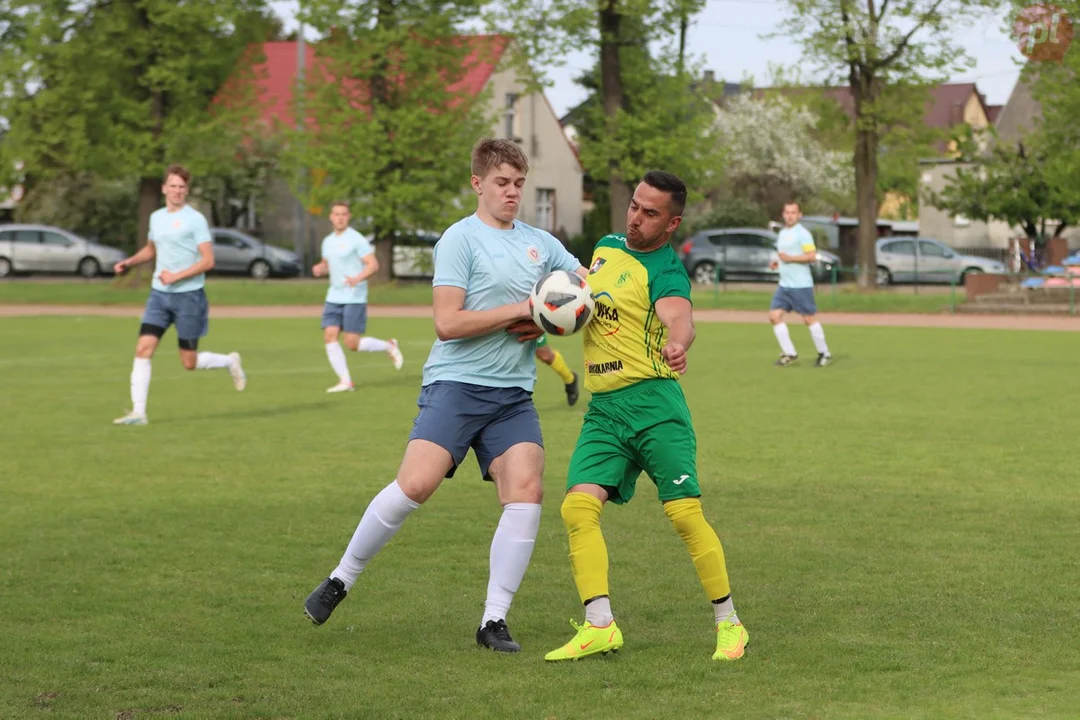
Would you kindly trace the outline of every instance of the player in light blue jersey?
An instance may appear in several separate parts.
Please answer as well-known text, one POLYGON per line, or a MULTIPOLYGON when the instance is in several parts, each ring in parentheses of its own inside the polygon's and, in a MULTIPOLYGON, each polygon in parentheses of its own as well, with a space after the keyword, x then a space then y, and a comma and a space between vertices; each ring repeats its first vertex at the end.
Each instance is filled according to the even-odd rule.
POLYGON ((802 315, 818 353, 814 366, 825 367, 832 361, 822 325, 816 319, 816 306, 813 275, 810 266, 816 259, 816 245, 810 232, 798 222, 803 215, 797 201, 784 204, 783 215, 785 226, 778 234, 777 245, 780 279, 770 306, 769 318, 782 352, 775 365, 782 367, 794 363, 798 358, 798 354, 791 340, 788 328, 783 318, 785 312, 795 312, 802 315))
POLYGON ((305 613, 317 626, 325 622, 375 554, 389 541, 409 515, 433 494, 445 478, 451 477, 472 447, 484 479, 494 481, 503 511, 490 547, 490 571, 485 609, 476 636, 476 644, 500 652, 518 652, 521 647, 512 640, 505 619, 530 561, 540 520, 544 455, 540 425, 531 396, 536 376, 534 353, 541 330, 532 322, 527 300, 532 286, 542 275, 555 270, 577 271, 583 278, 588 272, 552 235, 516 220, 528 166, 526 155, 512 140, 483 139, 473 148, 471 185, 479 200, 476 213, 452 225, 441 237, 434 252, 433 307, 437 338, 424 367, 419 409, 397 477, 371 501, 336 569, 306 598, 305 613))
POLYGON ((378 271, 379 265, 373 247, 366 237, 349 226, 351 216, 347 203, 336 202, 331 207, 330 220, 334 230, 323 239, 321 247, 322 260, 311 269, 316 277, 329 276, 330 283, 325 302, 322 319, 326 352, 331 366, 340 381, 326 391, 332 393, 352 391, 355 387, 352 381, 345 355, 339 342, 339 336, 343 330, 345 346, 352 351, 369 352, 385 352, 391 359, 396 370, 401 370, 403 358, 396 339, 383 340, 364 336, 367 323, 368 278, 378 271))
POLYGON ((151 290, 142 319, 130 381, 132 411, 113 421, 118 425, 147 425, 146 409, 151 375, 151 360, 162 337, 170 325, 176 325, 180 358, 185 369, 228 369, 236 390, 242 391, 247 384, 239 353, 223 354, 198 350, 198 341, 208 333, 208 302, 203 288, 205 273, 214 267, 213 242, 205 216, 186 204, 191 175, 182 165, 169 165, 162 188, 167 205, 151 214, 147 244, 134 255, 116 264, 114 270, 118 275, 137 265, 152 260, 156 260, 151 290))

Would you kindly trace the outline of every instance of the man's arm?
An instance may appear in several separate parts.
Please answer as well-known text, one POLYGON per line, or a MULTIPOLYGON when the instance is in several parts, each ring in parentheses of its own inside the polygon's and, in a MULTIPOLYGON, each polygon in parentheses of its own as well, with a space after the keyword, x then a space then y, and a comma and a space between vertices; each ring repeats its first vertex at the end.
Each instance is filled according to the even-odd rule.
POLYGON ((466 294, 465 288, 447 285, 433 287, 434 323, 438 338, 442 341, 480 336, 504 329, 517 322, 531 317, 527 301, 501 306, 492 310, 476 311, 463 310, 466 294))
POLYGON ((322 259, 321 261, 312 266, 312 273, 314 277, 321 277, 327 275, 329 271, 329 267, 326 259, 322 259))
POLYGON ((696 334, 694 327, 691 302, 686 297, 668 296, 656 300, 655 307, 657 316, 668 329, 668 340, 661 352, 671 370, 685 374, 687 365, 686 353, 694 341, 696 334))
POLYGON ((802 254, 793 256, 782 252, 778 253, 779 259, 784 262, 789 263, 795 263, 808 264, 813 263, 816 259, 816 248, 813 249, 802 254))
POLYGON ((354 286, 374 275, 379 270, 379 264, 377 259, 375 253, 371 253, 360 258, 364 265, 364 269, 359 274, 345 279, 345 284, 349 286, 354 286))
POLYGON ((152 240, 148 240, 145 246, 130 257, 115 264, 114 271, 117 274, 122 274, 132 267, 136 266, 154 259, 156 255, 156 248, 152 240))
POLYGON ((187 278, 202 274, 212 269, 215 265, 215 261, 213 251, 213 243, 209 241, 200 243, 198 247, 200 258, 194 264, 183 270, 178 272, 162 271, 158 279, 165 285, 169 285, 187 278))

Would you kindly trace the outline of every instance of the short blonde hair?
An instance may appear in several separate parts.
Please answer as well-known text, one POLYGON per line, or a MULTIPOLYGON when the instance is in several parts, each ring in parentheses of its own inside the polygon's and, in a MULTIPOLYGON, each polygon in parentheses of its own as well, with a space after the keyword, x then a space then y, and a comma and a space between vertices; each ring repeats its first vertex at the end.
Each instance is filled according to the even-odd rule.
POLYGON ((526 175, 529 169, 527 155, 516 143, 508 139, 483 138, 474 145, 471 160, 471 171, 473 175, 482 178, 502 164, 508 164, 526 175))

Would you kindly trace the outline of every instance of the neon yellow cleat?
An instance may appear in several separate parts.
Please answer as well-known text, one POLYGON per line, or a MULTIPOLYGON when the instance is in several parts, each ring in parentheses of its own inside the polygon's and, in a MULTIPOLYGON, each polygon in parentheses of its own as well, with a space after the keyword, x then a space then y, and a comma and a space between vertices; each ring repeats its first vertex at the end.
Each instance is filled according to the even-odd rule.
POLYGON ((716 628, 717 636, 717 648, 712 658, 716 660, 733 661, 743 657, 749 636, 742 624, 726 620, 719 622, 716 628))
POLYGON ((571 625, 578 631, 572 640, 562 647, 550 652, 545 655, 545 661, 554 661, 573 660, 598 654, 604 654, 617 651, 623 646, 623 637, 621 632, 614 621, 603 627, 595 627, 586 621, 582 626, 571 620, 571 625))

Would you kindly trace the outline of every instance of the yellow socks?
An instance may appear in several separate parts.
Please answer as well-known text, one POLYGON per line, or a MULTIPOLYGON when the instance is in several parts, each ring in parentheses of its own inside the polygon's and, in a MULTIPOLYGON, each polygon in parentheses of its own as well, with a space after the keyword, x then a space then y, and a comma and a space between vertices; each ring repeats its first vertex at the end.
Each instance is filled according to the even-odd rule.
POLYGON ((710 601, 730 596, 730 586, 722 547, 718 537, 703 515, 700 500, 696 498, 686 498, 665 503, 664 511, 687 546, 703 587, 710 601))
POLYGON ((550 366, 560 377, 565 385, 573 382, 573 374, 566 363, 562 354, 558 351, 554 349, 554 358, 550 366))
POLYGON ((561 507, 561 514, 568 532, 572 573, 582 602, 601 595, 608 595, 608 555, 600 527, 601 501, 592 495, 580 492, 571 492, 566 495, 561 507))

